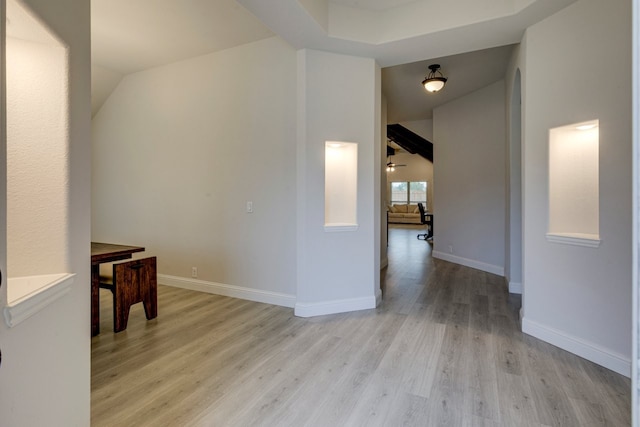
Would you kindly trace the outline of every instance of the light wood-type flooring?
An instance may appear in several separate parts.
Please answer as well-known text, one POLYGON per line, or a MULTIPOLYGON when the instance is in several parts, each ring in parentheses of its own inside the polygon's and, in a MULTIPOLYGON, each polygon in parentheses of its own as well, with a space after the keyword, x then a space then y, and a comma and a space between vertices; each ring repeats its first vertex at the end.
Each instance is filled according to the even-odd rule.
POLYGON ((92 339, 92 426, 528 426, 630 426, 630 380, 520 332, 519 317, 520 297, 509 294, 501 277, 431 258, 431 245, 414 237, 421 230, 407 225, 390 229, 389 267, 383 271, 383 302, 377 309, 313 318, 295 318, 292 309, 163 286, 159 286, 159 317, 147 322, 141 306, 132 309, 127 331, 113 335, 110 294, 106 291, 101 297, 101 334, 92 339))

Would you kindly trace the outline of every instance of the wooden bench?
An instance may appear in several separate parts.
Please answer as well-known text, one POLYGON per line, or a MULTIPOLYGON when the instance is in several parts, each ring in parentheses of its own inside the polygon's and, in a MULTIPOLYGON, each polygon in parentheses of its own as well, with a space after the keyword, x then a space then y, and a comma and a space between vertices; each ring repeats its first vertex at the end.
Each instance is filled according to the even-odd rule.
POLYGON ((112 277, 100 276, 100 287, 111 291, 113 295, 114 332, 119 332, 126 329, 131 306, 142 301, 146 317, 149 320, 157 317, 157 267, 156 256, 148 258, 140 259, 114 264, 112 277))

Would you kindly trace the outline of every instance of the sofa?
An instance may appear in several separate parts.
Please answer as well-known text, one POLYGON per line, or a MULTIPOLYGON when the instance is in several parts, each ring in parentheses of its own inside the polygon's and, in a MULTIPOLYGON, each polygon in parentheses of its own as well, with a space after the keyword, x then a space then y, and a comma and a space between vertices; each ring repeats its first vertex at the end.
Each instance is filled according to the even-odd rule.
POLYGON ((388 213, 388 223, 411 224, 421 224, 420 212, 417 204, 394 204, 387 207, 388 213))

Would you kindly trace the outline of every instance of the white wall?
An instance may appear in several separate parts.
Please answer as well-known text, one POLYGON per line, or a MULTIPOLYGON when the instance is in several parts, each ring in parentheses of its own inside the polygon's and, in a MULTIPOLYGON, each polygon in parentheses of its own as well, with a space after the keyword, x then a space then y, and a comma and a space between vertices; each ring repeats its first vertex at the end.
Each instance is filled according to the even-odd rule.
POLYGON ((8 36, 6 42, 7 74, 6 84, 7 94, 7 276, 14 277, 67 272, 68 201, 67 196, 68 154, 67 143, 67 55, 64 48, 55 42, 48 43, 29 41, 8 36), (35 127, 34 118, 40 119, 35 127))
POLYGON ((418 120, 401 122, 399 124, 428 140, 429 141, 433 142, 433 119, 426 119, 422 120, 418 120))
POLYGON ((159 282, 216 292, 227 289, 224 285, 236 286, 250 298, 293 307, 295 291, 296 162, 295 156, 296 102, 296 52, 279 38, 272 38, 126 76, 93 119, 92 236, 94 240, 146 246, 147 251, 141 255, 158 255, 159 282), (197 281, 190 278, 193 265, 199 269, 197 281), (253 213, 246 213, 246 201, 253 201, 253 213))
POLYGON ((91 97, 92 117, 96 114, 106 100, 123 78, 123 74, 97 65, 94 63, 91 68, 92 99, 91 97))
MULTIPOLYGON (((68 207, 66 244, 68 249, 68 268, 77 275, 70 292, 13 328, 7 328, 4 322, 0 322, 0 343, 2 354, 0 369, 0 424, 10 426, 60 425, 71 426, 84 426, 90 423, 90 239, 90 144, 90 22, 89 3, 81 0, 24 0, 40 17, 70 47, 69 80, 74 83, 69 86, 68 171, 67 196, 68 207)), ((3 191, 1 198, 0 245, 4 248, 6 244, 5 226, 6 198, 3 191)), ((0 305, 5 307, 7 300, 6 278, 4 274, 0 297, 0 305)), ((0 249, 0 268, 6 273, 6 252, 0 249)), ((0 178, 0 187, 4 188, 6 177, 4 172, 0 178)), ((1 170, 6 171, 3 153, 1 170)), ((1 26, 5 23, 4 14, 0 18, 1 26)), ((38 124, 38 117, 33 117, 34 125, 38 124)), ((4 101, 1 114, 6 114, 4 101)), ((6 143, 3 130, 2 147, 6 143)), ((4 0, 0 7, 4 12, 4 0)))
POLYGON ((434 110, 434 180, 438 183, 434 188, 434 197, 437 201, 434 207, 434 256, 497 274, 504 275, 505 227, 505 121, 504 82, 500 81, 439 107, 434 110))
POLYGON ((507 198, 505 218, 507 219, 505 226, 505 276, 508 282, 510 293, 522 293, 522 160, 522 134, 523 126, 522 119, 523 111, 522 100, 523 94, 522 73, 520 69, 525 64, 521 54, 520 44, 514 48, 506 73, 505 82, 506 95, 505 99, 507 118, 507 135, 508 139, 506 157, 507 186, 506 191, 507 198))
POLYGON ((629 1, 603 2, 596 0, 581 0, 529 29, 525 35, 523 76, 524 88, 524 189, 523 193, 524 213, 524 312, 523 331, 626 375, 630 375, 631 337, 631 143, 631 10, 629 1), (548 242, 545 237, 548 227, 548 132, 550 128, 592 119, 600 119, 600 248, 587 248, 548 242), (611 84, 593 84, 601 78, 603 65, 607 66, 606 75, 611 84))
POLYGON ((298 54, 298 150, 297 158, 298 178, 298 210, 297 299, 295 311, 297 315, 308 316, 375 307, 379 283, 380 252, 378 244, 380 229, 380 138, 381 112, 380 69, 374 60, 311 50, 300 50, 298 54), (357 230, 332 232, 325 232, 324 225, 324 147, 327 140, 358 142, 358 171, 357 230))

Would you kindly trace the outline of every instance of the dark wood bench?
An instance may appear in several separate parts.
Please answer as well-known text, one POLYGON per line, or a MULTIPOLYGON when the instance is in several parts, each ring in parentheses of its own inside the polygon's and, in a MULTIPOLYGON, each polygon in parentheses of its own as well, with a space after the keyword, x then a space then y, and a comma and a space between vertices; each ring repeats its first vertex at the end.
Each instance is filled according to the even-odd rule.
POLYGON ((119 332, 126 329, 131 306, 142 301, 146 317, 149 320, 157 317, 157 267, 156 256, 148 258, 140 259, 114 264, 112 277, 100 276, 100 287, 111 291, 113 295, 114 332, 119 332))

